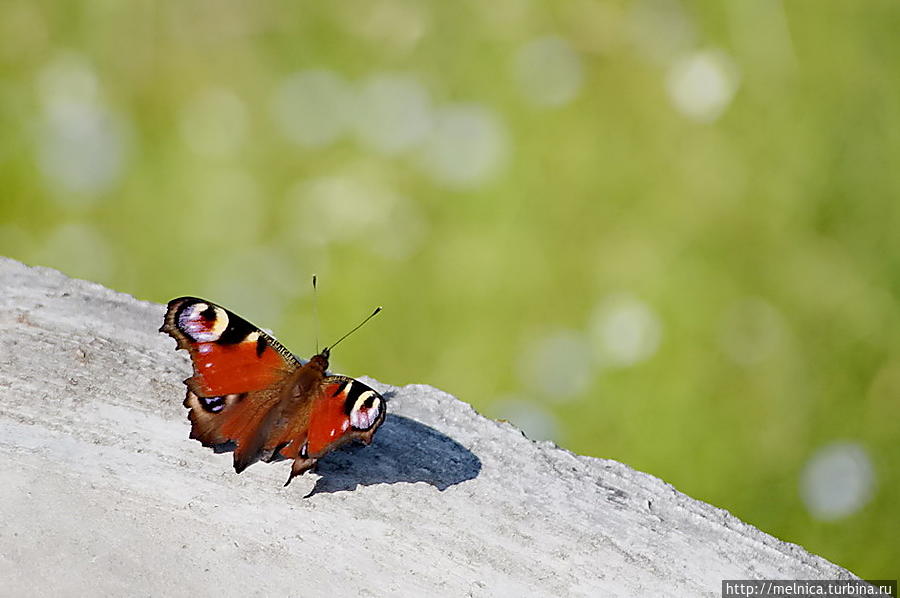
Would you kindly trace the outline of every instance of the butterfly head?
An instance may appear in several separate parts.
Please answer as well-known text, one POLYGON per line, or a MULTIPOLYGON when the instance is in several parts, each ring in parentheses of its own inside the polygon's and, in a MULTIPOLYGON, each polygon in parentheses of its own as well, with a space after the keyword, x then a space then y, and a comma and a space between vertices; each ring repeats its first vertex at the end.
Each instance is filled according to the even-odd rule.
POLYGON ((330 349, 326 347, 319 353, 311 357, 308 365, 311 365, 320 369, 323 373, 327 370, 329 365, 330 349))

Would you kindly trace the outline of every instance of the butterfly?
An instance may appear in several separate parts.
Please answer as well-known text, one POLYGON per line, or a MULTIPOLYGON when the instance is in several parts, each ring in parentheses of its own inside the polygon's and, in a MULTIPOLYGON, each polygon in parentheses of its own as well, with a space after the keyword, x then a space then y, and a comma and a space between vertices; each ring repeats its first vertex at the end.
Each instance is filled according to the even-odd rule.
POLYGON ((294 460, 285 487, 296 477, 315 467, 319 458, 334 449, 356 439, 370 445, 374 434, 385 418, 385 400, 377 391, 350 377, 328 375, 330 348, 326 347, 304 364, 274 338, 230 311, 206 300, 194 297, 180 297, 169 302, 161 332, 166 332, 177 341, 177 349, 187 349, 193 365, 193 376, 185 380, 187 391, 184 402, 191 425, 190 437, 209 447, 233 444, 234 469, 238 474, 256 460, 269 461, 279 457, 294 460))

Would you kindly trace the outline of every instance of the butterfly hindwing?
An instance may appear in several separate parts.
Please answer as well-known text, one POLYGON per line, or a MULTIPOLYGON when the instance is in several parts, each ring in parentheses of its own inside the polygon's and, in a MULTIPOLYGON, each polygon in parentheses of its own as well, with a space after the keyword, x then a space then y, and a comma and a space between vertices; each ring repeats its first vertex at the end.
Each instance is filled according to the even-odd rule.
POLYGON ((313 404, 311 409, 309 434, 307 439, 309 455, 320 456, 338 444, 357 438, 369 440, 384 418, 383 397, 373 389, 357 380, 341 376, 331 376, 324 379, 321 392, 313 404))
POLYGON ((199 439, 204 445, 213 446, 234 441, 233 461, 235 470, 239 473, 256 460, 272 453, 267 447, 267 440, 280 413, 283 406, 280 400, 283 393, 283 385, 277 385, 270 388, 243 394, 209 398, 198 397, 189 390, 184 404, 192 409, 188 416, 192 424, 191 438, 199 439), (215 407, 223 405, 221 412, 210 412, 209 407, 215 407))
POLYGON ((286 485, 294 477, 303 473, 313 467, 319 458, 335 448, 354 440, 359 440, 367 444, 371 443, 372 437, 385 418, 384 398, 376 391, 360 381, 342 376, 329 376, 323 379, 320 387, 309 406, 308 427, 302 444, 288 446, 280 450, 283 457, 294 458, 291 474, 286 485))
POLYGON ((221 430, 223 419, 222 415, 226 409, 233 410, 236 403, 248 398, 243 394, 233 394, 215 397, 199 397, 188 389, 183 405, 189 409, 188 417, 192 424, 190 438, 198 440, 205 446, 216 446, 234 440, 229 438, 221 430))

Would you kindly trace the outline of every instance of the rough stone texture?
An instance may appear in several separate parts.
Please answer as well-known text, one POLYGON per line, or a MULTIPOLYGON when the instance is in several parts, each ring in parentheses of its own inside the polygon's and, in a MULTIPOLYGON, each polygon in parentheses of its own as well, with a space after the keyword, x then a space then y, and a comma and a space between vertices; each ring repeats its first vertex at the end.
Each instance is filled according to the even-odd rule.
POLYGON ((575 455, 551 444, 531 442, 511 425, 486 419, 452 396, 425 385, 395 387, 365 379, 389 398, 389 415, 371 447, 354 447, 325 457, 317 474, 303 476, 284 489, 289 463, 255 464, 239 476, 232 471, 229 454, 217 454, 188 439, 189 426, 181 403, 189 364, 172 339, 157 332, 164 308, 44 269, 0 258, 0 456, 0 577, 3 596, 54 595, 488 596, 719 596, 722 578, 849 578, 852 574, 797 546, 780 541, 710 505, 692 499, 658 479, 617 462, 575 455))

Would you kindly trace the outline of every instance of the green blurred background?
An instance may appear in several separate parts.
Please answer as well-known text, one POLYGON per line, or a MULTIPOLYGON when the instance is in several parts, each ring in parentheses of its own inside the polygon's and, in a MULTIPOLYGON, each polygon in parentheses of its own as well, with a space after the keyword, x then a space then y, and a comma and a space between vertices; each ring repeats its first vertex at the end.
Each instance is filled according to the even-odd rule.
POLYGON ((322 341, 334 339, 380 303, 386 311, 335 354, 334 369, 395 384, 426 383, 448 390, 489 416, 511 419, 536 439, 550 439, 575 452, 618 459, 869 578, 895 578, 900 557, 898 498, 900 367, 900 207, 895 169, 900 161, 900 6, 894 1, 463 0, 455 2, 355 0, 337 2, 141 1, 46 2, 7 0, 0 4, 0 253, 160 302, 186 293, 209 297, 270 330, 302 357, 315 350, 309 278, 319 274, 322 341))

